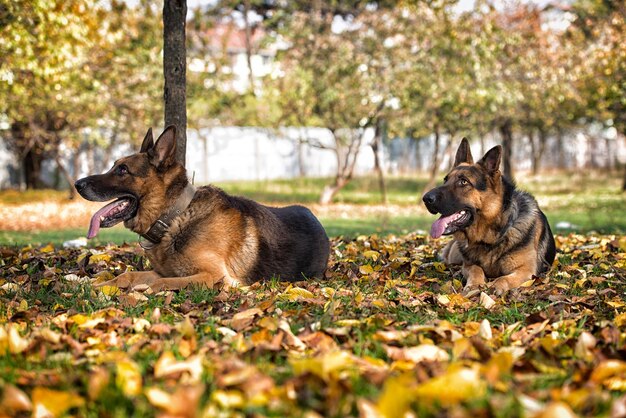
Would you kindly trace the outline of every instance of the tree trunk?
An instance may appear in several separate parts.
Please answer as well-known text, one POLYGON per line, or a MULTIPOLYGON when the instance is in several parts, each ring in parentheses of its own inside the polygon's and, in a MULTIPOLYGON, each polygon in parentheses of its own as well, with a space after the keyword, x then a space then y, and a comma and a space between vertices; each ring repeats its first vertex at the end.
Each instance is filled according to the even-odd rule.
POLYGON ((539 135, 535 136, 533 131, 531 128, 528 133, 529 142, 531 147, 531 172, 535 177, 538 173, 540 168, 541 160, 545 151, 547 139, 546 133, 543 129, 539 129, 539 135))
POLYGON ((557 130, 557 165, 558 169, 564 169, 565 167, 565 152, 563 138, 563 133, 562 131, 559 127, 557 130))
POLYGON ((104 150, 103 158, 101 163, 102 167, 100 168, 100 172, 105 171, 103 170, 108 170, 111 165, 111 161, 113 156, 113 152, 117 144, 118 137, 119 133, 117 128, 115 128, 109 140, 109 144, 107 146, 104 150))
POLYGON ((440 137, 439 128, 435 125, 434 134, 434 147, 432 159, 432 163, 428 181, 423 191, 425 193, 430 190, 434 186, 435 182, 435 178, 439 168, 440 163, 439 159, 440 141, 440 137))
POLYGON ((454 138, 456 134, 452 132, 451 131, 443 153, 442 152, 442 156, 447 156, 448 160, 448 171, 450 171, 453 167, 454 162, 453 145, 453 138, 454 138))
POLYGON ((299 178, 304 178, 306 175, 304 151, 305 142, 302 138, 298 139, 297 148, 298 171, 298 174, 299 178))
POLYGON ((163 66, 165 83, 164 88, 164 111, 165 127, 175 125, 177 129, 177 141, 176 160, 184 166, 186 154, 186 130, 187 126, 186 105, 186 57, 185 34, 187 7, 186 0, 165 0, 163 8, 163 35, 164 39, 163 60, 163 66))
POLYGON ((342 155, 340 142, 336 135, 335 131, 331 130, 336 144, 334 149, 337 161, 337 173, 332 184, 325 186, 320 196, 319 204, 326 205, 331 203, 338 192, 349 183, 352 178, 357 159, 360 149, 363 135, 361 133, 357 135, 351 134, 350 141, 344 155, 342 155))
POLYGON ((547 132, 543 129, 539 129, 538 143, 536 147, 536 154, 533 155, 533 165, 532 169, 533 175, 537 175, 539 172, 541 167, 541 163, 544 155, 548 140, 547 132))
POLYGON ((615 157, 614 159, 615 154, 612 149, 612 146, 613 140, 608 138, 605 138, 606 159, 606 167, 609 172, 614 172, 615 166, 614 161, 615 163, 615 157))
POLYGON ((22 166, 24 171, 24 177, 26 189, 37 189, 41 188, 41 179, 40 181, 42 159, 42 155, 34 149, 30 149, 25 155, 22 162, 22 166))
POLYGON ((319 202, 322 205, 327 205, 331 203, 334 199, 337 193, 348 183, 349 179, 342 177, 337 176, 333 184, 325 186, 321 194, 319 202))
MULTIPOLYGON (((80 176, 80 164, 79 157, 80 159, 81 149, 79 148, 74 152, 72 160, 72 169, 73 177, 77 180, 80 176)), ((93 153, 94 155, 93 148, 95 147, 91 146, 89 150, 93 156, 93 153)), ((70 187, 73 187, 73 184, 70 184, 70 187)))
POLYGON ((593 169, 598 168, 595 151, 596 141, 595 137, 589 135, 585 135, 587 152, 587 160, 585 164, 585 168, 591 168, 593 169))
POLYGON ((379 152, 382 148, 383 128, 382 123, 379 119, 376 124, 374 137, 372 142, 370 145, 372 149, 374 156, 374 170, 377 174, 382 201, 384 205, 388 204, 387 190, 384 172, 381 165, 379 152))
MULTIPOLYGON (((83 151, 85 152, 87 167, 87 172, 89 175, 102 173, 104 170, 96 164, 96 160, 95 153, 96 155, 95 147, 94 143, 88 140, 84 140, 77 149, 74 155, 78 155, 78 153, 83 151)), ((73 158, 73 173, 78 173, 77 158, 73 158)))
POLYGON ((536 159, 537 149, 536 151, 537 144, 535 139, 534 132, 532 127, 529 127, 528 130, 527 135, 530 147, 530 156, 531 168, 531 172, 534 176, 536 173, 536 159))
POLYGON ((70 200, 75 198, 76 192, 74 185, 76 179, 72 177, 67 169, 61 160, 58 151, 55 154, 55 161, 59 170, 69 185, 68 189, 69 193, 68 197, 70 200))
MULTIPOLYGON (((624 164, 624 173, 623 177, 622 192, 626 192, 626 164, 624 164)), ((625 143, 626 141, 626 135, 623 136, 625 143)))
POLYGON ((248 69, 248 73, 249 91, 255 96, 254 81, 254 77, 252 63, 252 30, 250 25, 249 18, 248 14, 250 10, 250 0, 243 0, 243 15, 245 35, 245 42, 246 58, 248 69))
POLYGON ((481 133, 479 136, 480 143, 481 149, 481 155, 483 155, 487 152, 486 147, 485 135, 481 133))
POLYGON ((511 158, 512 154, 513 139, 512 132, 512 122, 509 118, 504 123, 500 125, 500 132, 502 136, 502 146, 503 150, 502 157, 502 172, 504 176, 513 181, 513 175, 512 162, 511 158))

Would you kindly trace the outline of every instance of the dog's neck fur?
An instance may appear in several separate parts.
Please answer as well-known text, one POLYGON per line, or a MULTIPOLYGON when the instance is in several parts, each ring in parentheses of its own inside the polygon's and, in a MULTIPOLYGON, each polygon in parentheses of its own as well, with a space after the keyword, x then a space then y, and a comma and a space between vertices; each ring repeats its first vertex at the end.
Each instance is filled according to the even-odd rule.
POLYGON ((142 236, 147 233, 157 220, 172 207, 176 206, 177 201, 185 191, 190 184, 187 178, 185 168, 176 163, 177 166, 165 173, 160 184, 153 184, 151 189, 146 191, 144 195, 141 199, 137 214, 135 217, 125 222, 125 226, 134 232, 142 236))
MULTIPOLYGON (((157 244, 161 242, 162 239, 175 219, 185 211, 191 202, 195 194, 196 190, 194 186, 188 183, 176 200, 169 208, 169 209, 162 213, 158 218, 151 226, 149 230, 141 236, 153 244, 157 244)), ((143 245, 142 245, 143 248, 150 249, 143 245)), ((152 245, 148 245, 149 248, 152 245)))

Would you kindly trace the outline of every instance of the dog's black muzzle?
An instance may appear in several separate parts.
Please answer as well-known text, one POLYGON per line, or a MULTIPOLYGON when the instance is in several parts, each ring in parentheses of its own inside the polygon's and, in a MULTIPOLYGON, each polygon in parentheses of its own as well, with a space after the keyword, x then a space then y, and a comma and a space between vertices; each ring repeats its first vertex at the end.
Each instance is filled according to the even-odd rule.
POLYGON ((76 190, 81 196, 87 200, 100 202, 101 201, 107 201, 124 196, 129 196, 135 198, 134 193, 127 190, 121 190, 120 188, 107 184, 106 178, 102 177, 104 175, 94 175, 92 176, 85 177, 75 182, 74 186, 76 190))
POLYGON ((431 214, 436 214, 441 212, 440 208, 441 196, 441 192, 439 188, 435 188, 424 194, 423 199, 422 199, 426 207, 431 214))

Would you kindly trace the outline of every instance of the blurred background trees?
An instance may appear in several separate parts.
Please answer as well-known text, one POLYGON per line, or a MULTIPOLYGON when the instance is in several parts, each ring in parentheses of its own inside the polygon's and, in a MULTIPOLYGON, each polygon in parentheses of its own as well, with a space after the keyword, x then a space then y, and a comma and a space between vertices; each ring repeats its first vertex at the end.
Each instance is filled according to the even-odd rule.
MULTIPOLYGON (((329 142, 302 135, 300 142, 334 152, 337 172, 320 196, 325 204, 354 176, 354 165, 364 145, 369 145, 377 157, 375 166, 385 190, 379 152, 391 138, 432 139, 429 174, 433 183, 440 170, 446 170, 457 140, 464 135, 479 141, 484 152, 486 136, 497 137, 504 147, 503 171, 514 177, 515 149, 530 148, 530 171, 540 173, 547 151, 558 156, 576 128, 593 124, 609 134, 606 141, 624 141, 626 130, 626 14, 624 2, 611 0, 575 0, 571 3, 493 2, 479 0, 466 12, 455 0, 419 1, 313 1, 221 0, 190 8, 187 25, 187 104, 190 129, 235 125, 277 129, 283 127, 324 127, 331 133, 329 142), (548 138, 556 138, 556 147, 548 148, 548 138)), ((39 187, 41 160, 51 158, 69 183, 80 155, 97 148, 111 150, 120 143, 137 144, 148 126, 160 125, 163 102, 161 5, 145 1, 128 3, 120 1, 90 2, 83 0, 36 2, 19 0, 0 4, 0 117, 2 138, 20 162, 24 187, 39 187), (75 157, 70 163, 58 156, 61 149, 75 157)), ((91 171, 101 170, 111 162, 106 159, 91 171)))
MULTIPOLYGON (((39 188, 39 173, 43 158, 51 158, 57 162, 65 176, 69 178, 69 170, 58 156, 61 146, 74 150, 75 156, 96 146, 110 150, 116 143, 127 142, 148 125, 155 123, 162 107, 161 36, 152 29, 159 26, 160 15, 147 1, 130 8, 123 2, 111 1, 107 5, 80 0, 69 0, 60 2, 37 2, 27 1, 3 2, 0 11, 0 96, 0 112, 8 129, 2 136, 21 163, 24 183, 27 188, 39 188)), ((104 167, 92 167, 95 171, 104 167)))

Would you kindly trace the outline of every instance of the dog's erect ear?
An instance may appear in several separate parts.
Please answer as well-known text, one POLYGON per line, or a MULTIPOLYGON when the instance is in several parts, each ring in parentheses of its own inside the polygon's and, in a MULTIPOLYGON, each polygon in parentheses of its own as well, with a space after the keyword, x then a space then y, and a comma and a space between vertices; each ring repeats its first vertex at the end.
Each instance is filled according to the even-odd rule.
POLYGON ((153 147, 154 143, 153 139, 152 128, 149 128, 144 138, 140 149, 140 153, 142 153, 146 152, 153 147))
POLYGON ((478 163, 480 165, 485 168, 486 172, 492 173, 498 170, 500 165, 502 152, 502 145, 497 145, 488 151, 482 158, 478 163))
POLYGON ((153 147, 149 149, 148 154, 151 164, 160 169, 169 167, 175 162, 176 146, 176 127, 170 124, 159 137, 153 147))
POLYGON ((457 151, 455 159, 454 166, 455 167, 463 163, 473 164, 474 163, 468 139, 464 137, 461 142, 457 151))

